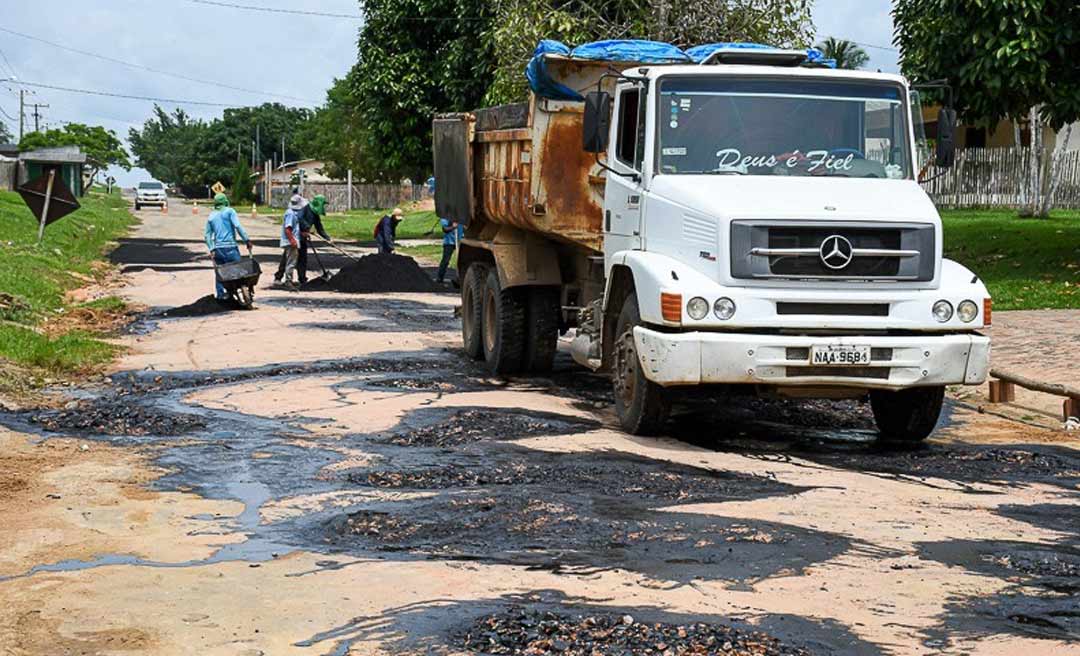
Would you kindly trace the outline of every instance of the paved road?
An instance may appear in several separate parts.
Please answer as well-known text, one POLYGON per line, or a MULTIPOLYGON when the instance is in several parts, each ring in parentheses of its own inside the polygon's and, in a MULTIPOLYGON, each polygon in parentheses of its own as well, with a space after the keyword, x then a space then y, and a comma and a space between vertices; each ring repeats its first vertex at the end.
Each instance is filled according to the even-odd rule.
MULTIPOLYGON (((454 295, 412 294, 377 296, 259 291, 256 311, 175 317, 175 310, 210 292, 212 276, 199 241, 203 219, 174 206, 172 215, 144 211, 140 228, 114 255, 124 271, 126 296, 149 311, 120 341, 128 348, 106 385, 88 386, 86 397, 64 411, 0 415, 0 654, 372 654, 459 650, 477 620, 518 605, 567 613, 606 613, 677 625, 703 622, 768 633, 786 645, 819 653, 1080 653, 1079 458, 1071 436, 973 411, 977 398, 951 403, 946 425, 926 449, 886 452, 874 447, 866 409, 858 404, 734 402, 685 408, 666 439, 636 439, 614 430, 606 381, 577 370, 563 354, 549 380, 492 380, 458 354, 454 295)), ((249 225, 263 261, 274 262, 277 227, 262 218, 249 225)))

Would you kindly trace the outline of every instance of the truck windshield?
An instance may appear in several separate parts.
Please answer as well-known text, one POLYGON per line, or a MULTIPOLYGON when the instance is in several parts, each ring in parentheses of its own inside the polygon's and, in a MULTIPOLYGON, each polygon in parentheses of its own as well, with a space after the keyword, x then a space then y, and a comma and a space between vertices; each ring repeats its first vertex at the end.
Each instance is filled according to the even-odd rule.
POLYGON ((662 82, 660 95, 659 172, 666 174, 719 174, 821 176, 900 179, 911 179, 910 148, 901 87, 886 83, 817 80, 813 79, 670 78, 662 82))

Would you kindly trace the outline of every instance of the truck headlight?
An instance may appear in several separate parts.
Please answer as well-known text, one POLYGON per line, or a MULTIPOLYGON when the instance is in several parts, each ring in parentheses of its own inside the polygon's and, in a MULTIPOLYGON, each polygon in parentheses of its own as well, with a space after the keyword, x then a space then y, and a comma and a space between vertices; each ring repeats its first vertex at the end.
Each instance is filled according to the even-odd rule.
POLYGON ((965 300, 958 305, 957 310, 957 315, 963 323, 969 323, 975 320, 978 314, 978 307, 974 301, 969 300, 965 300))
POLYGON ((939 300, 933 305, 932 312, 935 319, 941 323, 946 323, 953 317, 953 307, 951 303, 945 300, 939 300))
POLYGON ((698 297, 694 297, 689 300, 687 304, 687 312, 690 317, 695 320, 702 320, 707 316, 709 308, 709 304, 704 298, 698 297))
POLYGON ((730 298, 722 297, 717 300, 714 304, 714 313, 717 318, 721 320, 728 320, 734 316, 736 309, 736 305, 730 298))

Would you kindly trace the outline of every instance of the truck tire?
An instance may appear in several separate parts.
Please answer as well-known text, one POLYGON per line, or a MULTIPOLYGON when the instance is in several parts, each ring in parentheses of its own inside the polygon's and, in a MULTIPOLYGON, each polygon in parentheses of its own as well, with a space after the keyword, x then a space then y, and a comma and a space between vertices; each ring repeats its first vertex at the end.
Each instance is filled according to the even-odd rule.
POLYGON ((632 293, 625 300, 617 321, 613 349, 613 369, 612 373, 616 411, 623 429, 634 435, 654 435, 663 428, 670 411, 670 399, 665 389, 644 377, 633 336, 633 328, 642 324, 636 299, 632 293))
POLYGON ((941 413, 945 389, 943 385, 932 387, 920 387, 897 391, 871 391, 870 398, 872 410, 882 441, 898 443, 911 443, 923 441, 933 432, 941 413))
POLYGON ((461 312, 463 346, 467 355, 474 360, 479 360, 484 358, 482 335, 484 286, 488 271, 487 267, 481 264, 473 264, 467 270, 461 286, 462 303, 461 312))
POLYGON ((513 374, 521 371, 525 342, 525 298, 520 289, 502 289, 497 271, 493 269, 488 271, 483 290, 483 317, 482 330, 484 358, 488 368, 493 374, 513 374))
POLYGON ((528 290, 526 313, 526 334, 523 370, 531 373, 546 374, 551 372, 557 350, 559 330, 560 296, 558 288, 548 287, 533 287, 528 290))

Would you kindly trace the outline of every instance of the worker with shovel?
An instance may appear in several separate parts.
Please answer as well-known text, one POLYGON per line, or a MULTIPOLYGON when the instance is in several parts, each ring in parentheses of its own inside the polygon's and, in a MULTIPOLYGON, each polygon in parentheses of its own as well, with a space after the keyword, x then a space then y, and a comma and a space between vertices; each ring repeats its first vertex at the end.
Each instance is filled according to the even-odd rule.
POLYGON ((305 202, 303 208, 298 216, 300 233, 300 243, 298 256, 297 271, 300 284, 305 284, 307 280, 307 252, 310 246, 314 251, 314 247, 310 245, 312 227, 315 232, 330 244, 334 243, 332 238, 328 235, 322 224, 322 218, 326 212, 326 197, 320 194, 315 196, 310 203, 305 202))
MULTIPOLYGON (((236 212, 231 207, 227 196, 221 192, 214 196, 213 203, 214 209, 207 221, 204 232, 205 241, 210 252, 209 257, 217 264, 224 264, 239 261, 241 257, 237 242, 237 235, 245 244, 250 256, 252 249, 252 244, 248 235, 240 223, 236 212)), ((222 283, 215 274, 216 288, 216 298, 220 301, 227 301, 229 296, 222 283)))

